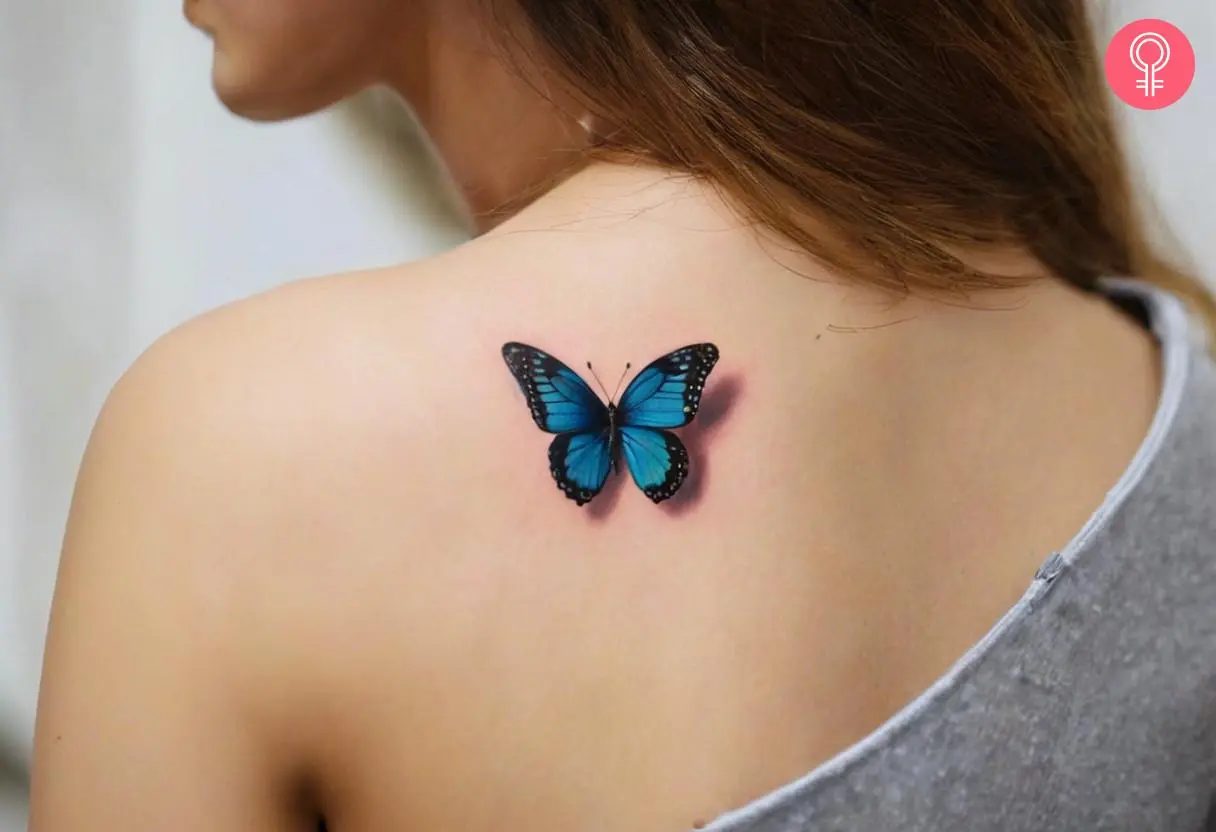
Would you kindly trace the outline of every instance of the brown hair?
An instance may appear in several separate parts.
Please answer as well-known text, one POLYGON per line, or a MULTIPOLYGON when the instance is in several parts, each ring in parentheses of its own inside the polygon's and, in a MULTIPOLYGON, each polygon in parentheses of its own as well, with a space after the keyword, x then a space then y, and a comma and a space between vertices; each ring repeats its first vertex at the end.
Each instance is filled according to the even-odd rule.
POLYGON ((613 126, 599 151, 643 157, 714 181, 749 215, 777 230, 821 260, 897 290, 944 290, 957 293, 1024 282, 1026 276, 995 275, 964 265, 953 252, 983 244, 1025 246, 1058 277, 1087 289, 1101 276, 1137 276, 1181 294, 1216 321, 1216 303, 1197 279, 1168 264, 1154 252, 1135 202, 1083 0, 512 0, 510 14, 522 16, 529 42, 596 116, 613 126))

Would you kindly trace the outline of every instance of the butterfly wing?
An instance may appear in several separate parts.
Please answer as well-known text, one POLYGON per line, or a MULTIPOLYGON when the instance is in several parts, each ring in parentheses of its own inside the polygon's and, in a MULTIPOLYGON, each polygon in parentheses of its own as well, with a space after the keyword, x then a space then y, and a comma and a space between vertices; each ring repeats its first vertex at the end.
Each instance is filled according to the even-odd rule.
POLYGON ((689 468, 689 455, 683 443, 667 429, 682 427, 692 421, 698 412, 706 380, 719 358, 719 350, 711 342, 683 347, 659 358, 641 370, 622 395, 619 411, 621 448, 634 481, 647 497, 657 504, 673 496, 685 482, 689 468))
POLYGON ((666 430, 631 426, 624 426, 619 429, 622 451, 634 482, 650 500, 658 504, 674 495, 685 481, 689 468, 688 452, 680 440, 672 433, 666 430))
POLYGON ((503 346, 502 351, 505 362, 525 396, 534 421, 541 430, 549 433, 600 432, 608 428, 608 413, 605 405, 581 377, 559 360, 536 348, 518 342, 510 342, 503 346))
POLYGON ((581 377, 560 361, 537 348, 515 342, 503 346, 503 358, 525 396, 534 421, 542 431, 558 434, 549 447, 550 471, 561 491, 580 506, 586 504, 603 489, 612 463, 611 430, 607 408, 581 377))
POLYGON ((608 477, 612 460, 609 434, 607 430, 598 433, 588 432, 564 433, 555 437, 549 448, 550 470, 559 488, 570 499, 580 506, 586 504, 601 491, 608 477))
POLYGON ((706 380, 719 358, 719 350, 711 342, 682 347, 656 360, 640 371, 625 390, 619 406, 621 425, 649 428, 677 428, 689 424, 697 414, 706 380))

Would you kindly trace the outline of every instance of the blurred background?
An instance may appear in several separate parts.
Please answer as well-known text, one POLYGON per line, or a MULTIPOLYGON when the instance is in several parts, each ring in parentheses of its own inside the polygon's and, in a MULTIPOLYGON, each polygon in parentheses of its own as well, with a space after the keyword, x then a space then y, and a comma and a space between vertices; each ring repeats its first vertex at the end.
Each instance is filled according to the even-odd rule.
MULTIPOLYGON (((42 645, 58 553, 75 473, 93 422, 110 387, 129 364, 160 334, 210 308, 300 277, 403 262, 460 243, 465 226, 427 145, 402 107, 385 93, 373 92, 316 117, 280 125, 252 125, 229 116, 210 95, 210 45, 180 19, 180 3, 126 0, 90 4, 65 0, 0 0, 0 832, 25 830, 25 791, 42 645)), ((1159 231, 1179 260, 1216 282, 1216 80, 1216 2, 1212 0, 1093 0, 1102 45, 1121 25, 1141 17, 1163 17, 1185 31, 1196 49, 1198 71, 1190 93, 1167 110, 1143 112, 1117 105, 1145 197, 1160 211, 1159 231)))

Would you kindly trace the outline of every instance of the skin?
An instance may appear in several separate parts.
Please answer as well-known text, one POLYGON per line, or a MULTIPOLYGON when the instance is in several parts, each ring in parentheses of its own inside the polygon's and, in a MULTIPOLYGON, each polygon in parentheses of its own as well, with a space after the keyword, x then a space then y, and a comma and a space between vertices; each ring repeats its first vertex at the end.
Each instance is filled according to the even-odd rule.
MULTIPOLYGON (((31 830, 309 830, 322 810, 337 830, 682 830, 788 782, 863 737, 932 683, 1016 601, 1047 554, 1068 542, 1121 474, 1145 433, 1157 398, 1157 357, 1149 337, 1110 306, 1049 279, 963 307, 923 299, 891 300, 770 245, 705 187, 647 167, 591 166, 474 242, 423 264, 305 281, 215 311, 162 338, 119 382, 100 417, 82 467, 56 591, 38 719, 31 830), (690 500, 656 508, 622 476, 584 510, 558 495, 547 472, 547 437, 536 430, 498 351, 515 338, 544 347, 576 367, 637 367, 681 344, 712 339, 722 350, 696 430, 700 484, 690 500)), ((352 0, 199 0, 189 14, 217 39, 216 90, 234 110, 265 119, 306 113, 375 79, 391 83, 416 106, 476 207, 508 202, 563 164, 572 146, 571 118, 470 45, 475 19, 426 4, 352 0), (504 136, 502 155, 487 152, 479 135, 504 136), (517 95, 514 111, 492 102, 505 89, 517 95)), ((1034 268, 1021 252, 984 253, 998 262, 1034 268)))
POLYGON ((514 59, 517 71, 505 71, 498 41, 487 36, 485 10, 494 0, 257 0, 186 0, 186 17, 214 40, 213 84, 219 99, 235 113, 254 120, 281 120, 314 112, 375 83, 390 86, 404 97, 439 150, 483 230, 501 219, 501 208, 575 159, 588 143, 587 131, 578 122, 583 113, 571 100, 529 70, 528 60, 514 59))

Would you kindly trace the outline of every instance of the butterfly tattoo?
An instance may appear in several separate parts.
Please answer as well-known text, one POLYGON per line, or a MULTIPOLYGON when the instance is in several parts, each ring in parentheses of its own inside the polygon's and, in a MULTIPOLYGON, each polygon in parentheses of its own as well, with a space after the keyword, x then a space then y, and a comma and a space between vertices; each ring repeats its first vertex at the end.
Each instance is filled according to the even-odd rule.
POLYGON ((675 495, 684 482, 689 472, 689 455, 681 440, 669 430, 687 425, 696 417, 706 381, 719 358, 718 348, 712 343, 689 345, 662 356, 643 368, 627 386, 618 404, 610 398, 606 405, 580 376, 556 358, 532 346, 511 341, 502 347, 503 358, 524 394, 536 425, 546 433, 556 434, 549 448, 550 470, 560 490, 580 506, 587 504, 603 489, 611 470, 619 473, 622 455, 636 485, 657 505, 675 495))

